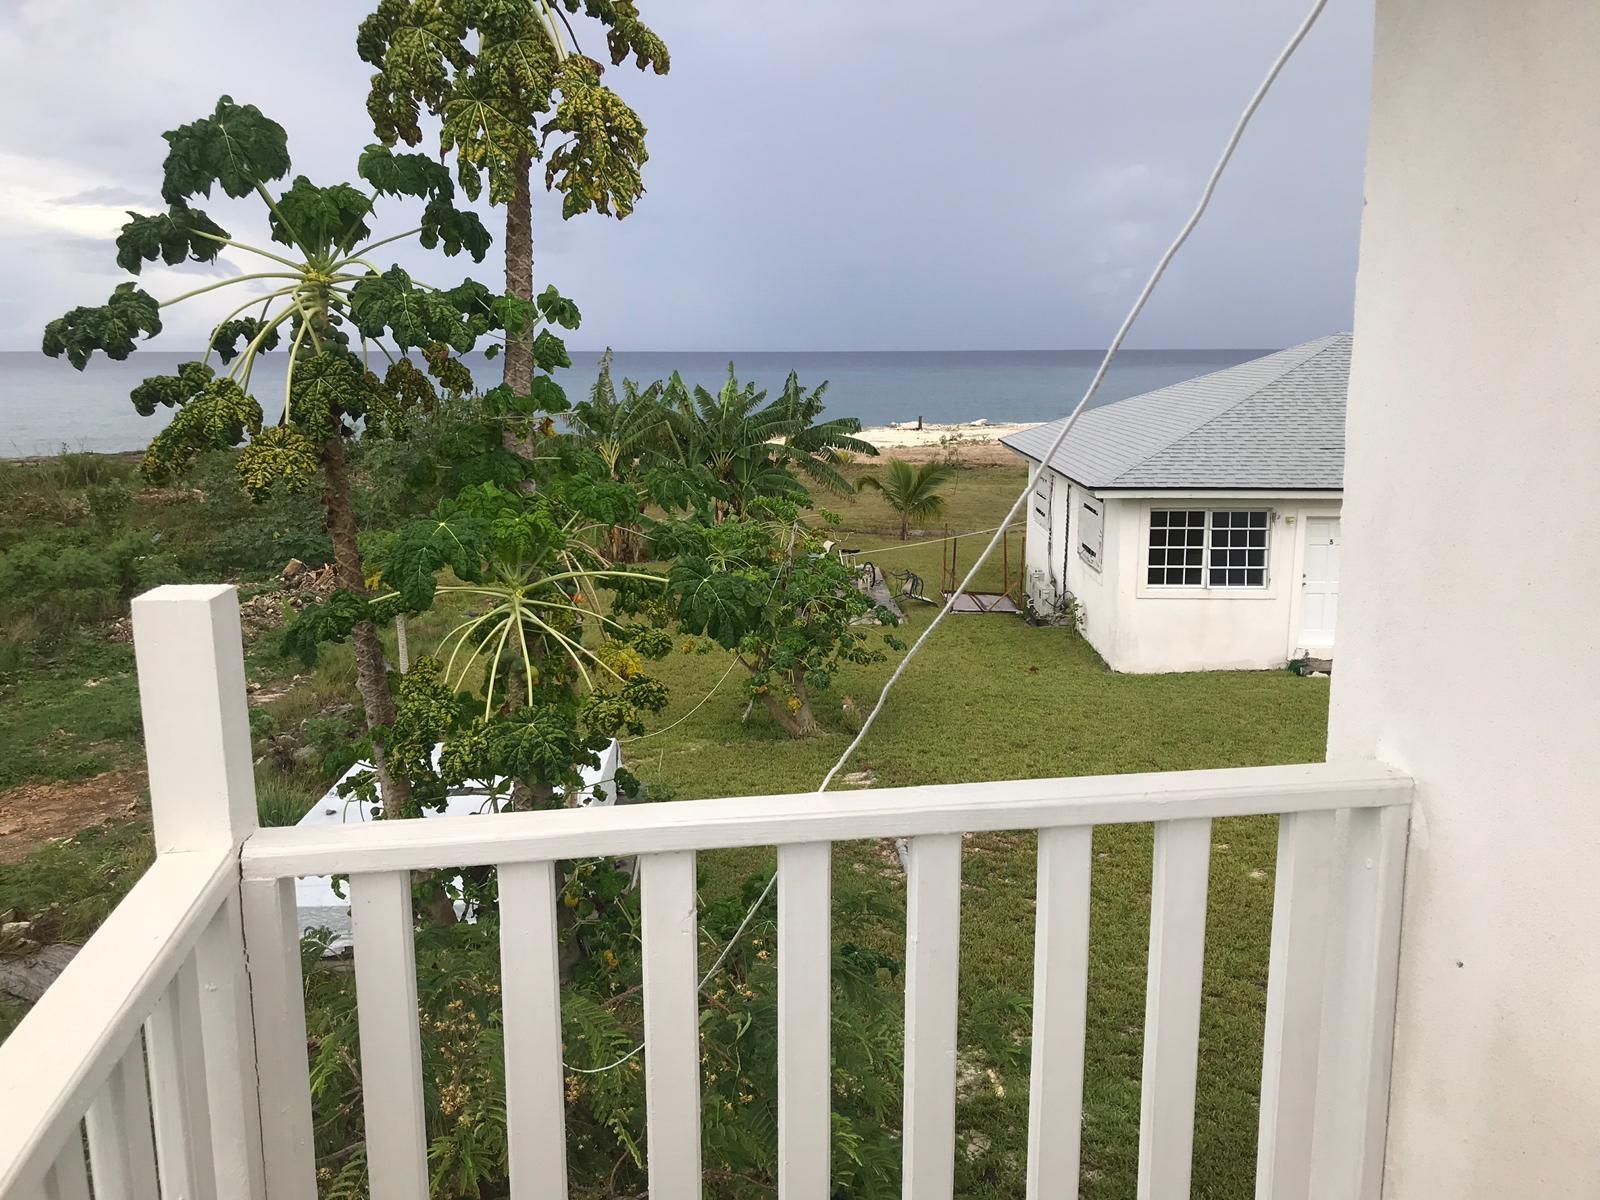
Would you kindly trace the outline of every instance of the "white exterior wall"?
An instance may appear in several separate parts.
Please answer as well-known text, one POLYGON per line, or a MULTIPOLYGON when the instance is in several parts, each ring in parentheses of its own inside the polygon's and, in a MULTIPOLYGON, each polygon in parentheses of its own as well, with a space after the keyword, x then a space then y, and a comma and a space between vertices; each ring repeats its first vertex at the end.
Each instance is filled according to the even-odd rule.
POLYGON ((1301 639, 1300 583, 1304 562, 1307 517, 1340 515, 1341 501, 1332 498, 1264 497, 1260 493, 1162 498, 1098 497, 1048 469, 1040 478, 1051 497, 1049 526, 1037 521, 1030 498, 1026 556, 1028 585, 1038 608, 1045 610, 1062 581, 1082 606, 1084 636, 1114 670, 1141 673, 1218 669, 1270 669, 1282 666, 1302 648, 1323 656, 1332 653, 1331 645, 1305 647, 1301 639), (1269 552, 1269 585, 1262 589, 1162 588, 1146 586, 1145 566, 1150 509, 1177 506, 1268 508, 1275 513, 1269 552), (1086 497, 1104 506, 1104 536, 1101 569, 1093 569, 1078 552, 1080 507, 1086 497))
POLYGON ((1115 582, 1120 567, 1110 549, 1115 545, 1115 505, 1105 505, 1101 570, 1090 567, 1079 553, 1080 517, 1079 507, 1086 498, 1100 505, 1100 499, 1048 468, 1040 476, 1040 487, 1048 489, 1050 498, 1048 526, 1037 520, 1030 497, 1026 547, 1025 584, 1039 612, 1050 612, 1058 596, 1067 591, 1079 599, 1084 616, 1083 636, 1099 650, 1112 642, 1117 611, 1115 582))
POLYGON ((1586 0, 1379 0, 1373 110, 1349 400, 1344 608, 1332 698, 1330 756, 1377 755, 1415 775, 1418 789, 1408 863, 1384 1199, 1396 1200, 1600 1197, 1600 683, 1600 557, 1587 549, 1600 525, 1600 142, 1600 4, 1586 0))
MULTIPOLYGON (((1118 498, 1107 506, 1116 511, 1118 578, 1114 632, 1109 644, 1096 646, 1115 670, 1140 673, 1217 669, 1269 669, 1283 666, 1300 647, 1300 588, 1308 516, 1339 516, 1340 500, 1274 498, 1251 493, 1233 498, 1209 493, 1205 497, 1148 499, 1118 498), (1268 583, 1264 588, 1149 587, 1146 580, 1150 509, 1175 507, 1269 509, 1274 515, 1269 534, 1268 583)), ((1333 648, 1322 645, 1313 649, 1327 655, 1333 648)))

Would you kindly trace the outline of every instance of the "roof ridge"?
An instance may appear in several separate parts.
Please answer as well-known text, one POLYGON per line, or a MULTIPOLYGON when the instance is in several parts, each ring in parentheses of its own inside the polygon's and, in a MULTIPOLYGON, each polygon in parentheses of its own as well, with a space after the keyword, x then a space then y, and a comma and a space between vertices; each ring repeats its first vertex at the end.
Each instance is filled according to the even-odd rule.
MULTIPOLYGON (((1349 336, 1346 332, 1336 332, 1300 345, 1275 352, 1280 354, 1314 345, 1318 347, 1253 388, 1145 456, 1125 466, 1114 478, 1119 481, 1164 454, 1181 442, 1211 425, 1276 384, 1288 375, 1300 369, 1334 348, 1339 339, 1349 336)), ((1181 387, 1249 365, 1249 361, 1167 386, 1181 387)))

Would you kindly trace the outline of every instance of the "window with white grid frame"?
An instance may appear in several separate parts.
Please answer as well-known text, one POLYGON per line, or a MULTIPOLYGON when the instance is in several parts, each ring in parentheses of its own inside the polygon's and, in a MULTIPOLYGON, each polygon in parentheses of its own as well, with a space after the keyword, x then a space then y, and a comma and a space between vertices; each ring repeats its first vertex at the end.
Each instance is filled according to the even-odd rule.
POLYGON ((1207 558, 1207 584, 1211 587, 1239 587, 1258 588, 1266 586, 1269 521, 1269 513, 1263 510, 1218 510, 1210 512, 1210 539, 1207 558))
POLYGON ((1147 573, 1147 583, 1153 586, 1203 586, 1207 517, 1205 510, 1158 509, 1151 512, 1147 573))
POLYGON ((1157 587, 1262 588, 1266 586, 1271 516, 1267 510, 1156 509, 1151 511, 1145 583, 1157 587))

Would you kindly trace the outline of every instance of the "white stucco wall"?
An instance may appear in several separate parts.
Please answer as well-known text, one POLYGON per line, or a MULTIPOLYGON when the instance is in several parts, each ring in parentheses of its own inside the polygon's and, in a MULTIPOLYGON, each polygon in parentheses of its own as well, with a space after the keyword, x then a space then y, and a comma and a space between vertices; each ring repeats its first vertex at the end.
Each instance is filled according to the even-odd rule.
MULTIPOLYGON (((1218 669, 1269 669, 1283 665, 1301 646, 1300 591, 1307 517, 1339 515, 1340 500, 1255 494, 1179 499, 1098 497, 1050 471, 1041 478, 1049 481, 1051 518, 1047 526, 1030 515, 1027 542, 1027 578, 1036 591, 1035 603, 1043 608, 1060 579, 1079 601, 1084 617, 1083 634, 1114 670, 1139 673, 1218 669), (1270 508, 1275 515, 1271 536, 1269 583, 1264 589, 1151 588, 1146 585, 1145 565, 1150 508, 1176 506, 1270 508), (1090 567, 1078 552, 1080 506, 1086 498, 1104 507, 1104 542, 1100 570, 1090 567)), ((1331 645, 1312 647, 1319 654, 1331 653, 1331 645)))
MULTIPOLYGON (((1283 666, 1300 644, 1299 600, 1307 517, 1340 515, 1338 499, 1309 499, 1245 494, 1232 497, 1217 495, 1201 498, 1117 499, 1110 502, 1117 514, 1118 608, 1113 639, 1100 653, 1115 670, 1142 673, 1216 669, 1268 669, 1283 666), (1271 510, 1268 585, 1260 589, 1151 587, 1147 583, 1147 542, 1151 509, 1172 507, 1264 509, 1271 510)), ((1332 646, 1318 646, 1319 653, 1330 653, 1332 646)))
POLYGON ((1407 873, 1384 1200, 1600 1197, 1600 589, 1600 343, 1600 3, 1579 0, 1378 0, 1377 58, 1349 402, 1343 588, 1338 669, 1333 682, 1329 755, 1378 755, 1412 772, 1419 786, 1407 873))

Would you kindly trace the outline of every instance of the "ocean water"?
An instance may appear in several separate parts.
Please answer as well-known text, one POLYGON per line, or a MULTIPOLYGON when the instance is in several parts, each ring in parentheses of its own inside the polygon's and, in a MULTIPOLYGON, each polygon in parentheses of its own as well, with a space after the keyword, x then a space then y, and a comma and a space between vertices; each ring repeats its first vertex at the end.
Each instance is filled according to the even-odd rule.
MULTIPOLYGON (((918 419, 942 423, 988 418, 992 421, 1044 421, 1063 416, 1077 402, 1100 360, 1100 350, 1056 351, 842 352, 616 352, 612 374, 644 383, 679 372, 687 382, 714 390, 722 384, 731 357, 742 380, 752 380, 776 393, 792 369, 807 387, 827 381, 826 401, 829 414, 858 416, 867 427, 918 419)), ((163 408, 150 418, 139 417, 126 396, 147 375, 171 373, 177 364, 199 354, 140 351, 121 363, 96 357, 83 372, 36 352, 0 352, 0 458, 54 453, 62 449, 119 451, 142 448, 171 413, 163 408)), ((1259 350, 1123 350, 1096 398, 1102 404, 1236 364, 1265 353, 1259 350)), ((284 355, 268 353, 256 365, 251 386, 271 420, 282 407, 284 355)), ((594 381, 599 352, 574 352, 572 368, 558 378, 573 400, 582 398, 594 381)), ((489 387, 499 380, 501 364, 473 354, 467 360, 479 382, 489 387)))

